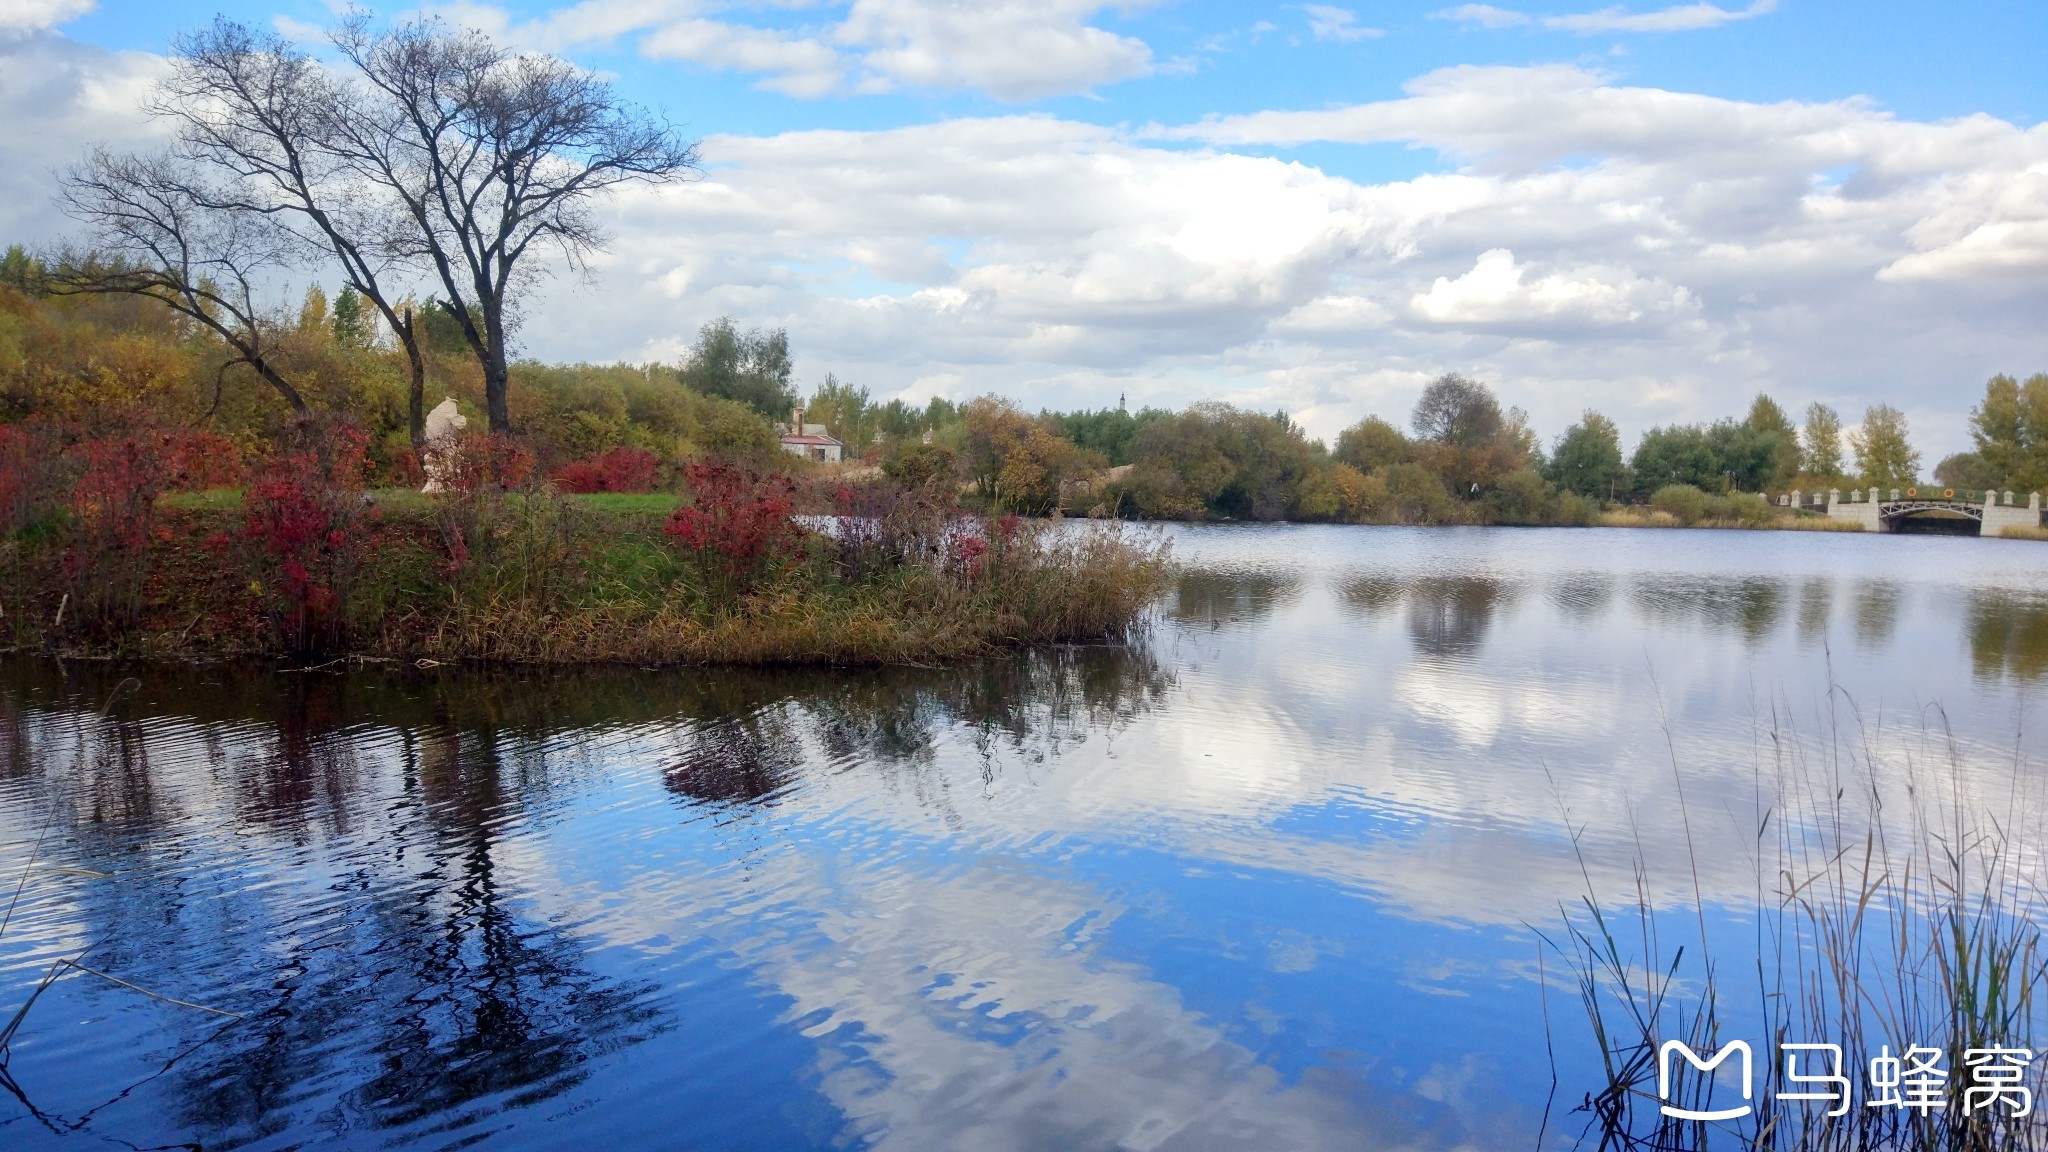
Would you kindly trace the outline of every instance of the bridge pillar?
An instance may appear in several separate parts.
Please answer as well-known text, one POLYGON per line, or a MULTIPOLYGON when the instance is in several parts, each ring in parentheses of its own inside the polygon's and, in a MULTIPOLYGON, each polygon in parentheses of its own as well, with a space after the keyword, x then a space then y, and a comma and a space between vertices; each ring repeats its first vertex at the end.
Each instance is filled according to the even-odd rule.
POLYGON ((2041 493, 2031 493, 2025 506, 2017 505, 2011 493, 2006 493, 2004 505, 1992 504, 1988 497, 1984 510, 1981 534, 1987 537, 2000 536, 2007 527, 2033 529, 2041 527, 2041 493))
POLYGON ((1860 499, 1863 493, 1859 490, 1853 492, 1851 502, 1841 502, 1839 490, 1831 490, 1825 512, 1831 519, 1858 524, 1865 532, 1884 532, 1884 525, 1880 517, 1876 491, 1872 489, 1869 500, 1860 499))

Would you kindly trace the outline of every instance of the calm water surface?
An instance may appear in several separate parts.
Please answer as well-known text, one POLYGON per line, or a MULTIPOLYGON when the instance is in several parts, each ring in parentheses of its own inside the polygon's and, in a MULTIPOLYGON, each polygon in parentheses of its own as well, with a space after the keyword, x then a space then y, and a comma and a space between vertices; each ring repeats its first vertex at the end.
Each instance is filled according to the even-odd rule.
POLYGON ((1501 1148, 1533 1146, 1559 1076, 1550 1140, 1590 1081, 1585 1035, 1536 937, 1587 890, 1693 892, 1732 917, 1755 896, 1755 821, 1785 763, 1846 747, 1904 792, 1940 763, 1944 789, 1997 805, 2036 778, 2031 736, 2048 661, 2048 548, 2021 542, 1800 534, 1273 527, 1176 530, 1187 574, 1141 648, 1067 648, 961 667, 877 672, 300 673, 216 670, 151 673, 35 663, 0 667, 0 878, 27 880, 0 940, 0 1009, 10 1016, 54 960, 67 956, 161 994, 243 1014, 235 1023, 84 976, 54 983, 16 1032, 0 1098, 0 1146, 422 1148, 1501 1148))

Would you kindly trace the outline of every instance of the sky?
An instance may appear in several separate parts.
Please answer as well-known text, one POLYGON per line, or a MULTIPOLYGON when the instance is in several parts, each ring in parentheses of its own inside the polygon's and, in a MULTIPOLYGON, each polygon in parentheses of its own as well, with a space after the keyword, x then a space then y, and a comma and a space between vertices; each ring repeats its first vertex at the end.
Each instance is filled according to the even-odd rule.
MULTIPOLYGON (((1007 394, 1029 407, 1181 406, 1206 398, 1290 413, 1325 440, 1368 413, 1403 422, 1425 382, 1448 370, 1485 380, 1550 440, 1590 406, 1618 420, 1627 443, 1651 425, 1740 416, 1760 390, 1795 412, 1822 400, 1852 423, 1881 401, 1905 410, 1926 466, 1968 446, 1967 416, 1990 374, 2048 372, 2048 81, 2048 14, 2035 2, 1775 1, 1286 4, 1064 0, 584 0, 575 4, 375 5, 385 19, 427 11, 526 49, 558 53, 613 79, 620 94, 702 141, 696 179, 617 193, 602 209, 612 241, 584 274, 552 274, 522 307, 518 352, 548 360, 676 360, 707 320, 788 330, 803 386, 832 373, 884 400, 1007 394)), ((148 149, 160 138, 141 107, 173 36, 223 13, 317 45, 335 10, 317 0, 0 0, 0 243, 55 244, 76 232, 50 202, 52 173, 90 143, 148 149)))

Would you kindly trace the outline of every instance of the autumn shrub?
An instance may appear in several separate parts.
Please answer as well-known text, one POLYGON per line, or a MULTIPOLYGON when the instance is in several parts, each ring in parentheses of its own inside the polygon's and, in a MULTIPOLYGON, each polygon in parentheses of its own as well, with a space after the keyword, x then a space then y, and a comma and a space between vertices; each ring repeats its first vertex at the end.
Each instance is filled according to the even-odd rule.
POLYGON ((645 493, 654 490, 658 481, 659 459, 652 451, 628 446, 617 446, 599 455, 565 465, 550 478, 562 491, 581 494, 607 492, 645 493))
POLYGON ((78 442, 67 453, 80 470, 66 501, 67 522, 63 564, 71 603, 77 607, 73 618, 102 633, 132 621, 140 612, 151 546, 168 535, 158 519, 157 501, 168 485, 170 474, 160 438, 146 433, 91 438, 78 442))
POLYGON ((664 532, 694 560, 710 603, 724 607, 755 590, 795 557, 805 531, 795 520, 795 485, 785 474, 762 474, 744 465, 712 458, 690 463, 684 470, 692 501, 672 513, 664 532))
POLYGON ((1369 519, 1386 500, 1387 486, 1383 476, 1364 474, 1348 463, 1338 462, 1314 470, 1302 480, 1293 512, 1301 520, 1358 523, 1369 519))
POLYGON ((942 561, 961 517, 953 484, 930 477, 923 483, 881 482, 858 486, 838 485, 832 494, 835 517, 831 543, 840 578, 855 584, 908 565, 932 565, 942 561))
POLYGON ((363 480, 367 467, 364 436, 353 427, 303 433, 255 476, 244 495, 243 549, 279 642, 291 653, 304 654, 336 648, 346 639, 346 608, 350 586, 376 542, 377 511, 364 499, 363 480))
POLYGON ((0 424, 0 536, 10 536, 51 517, 63 503, 65 463, 49 430, 36 425, 0 424))

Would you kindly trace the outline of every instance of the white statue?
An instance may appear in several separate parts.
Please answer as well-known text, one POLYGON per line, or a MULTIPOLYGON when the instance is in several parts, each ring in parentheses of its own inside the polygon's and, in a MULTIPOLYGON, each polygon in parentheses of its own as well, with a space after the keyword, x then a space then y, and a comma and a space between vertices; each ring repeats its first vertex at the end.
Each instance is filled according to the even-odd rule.
POLYGON ((448 457, 467 421, 460 413, 454 397, 447 397, 426 416, 424 423, 424 445, 421 464, 427 479, 422 491, 428 493, 444 491, 454 462, 448 457))

